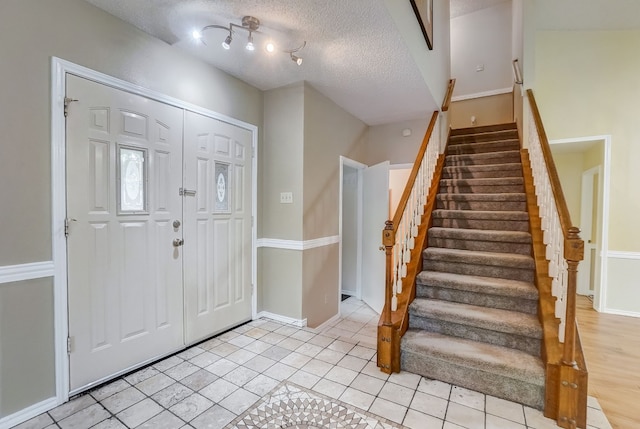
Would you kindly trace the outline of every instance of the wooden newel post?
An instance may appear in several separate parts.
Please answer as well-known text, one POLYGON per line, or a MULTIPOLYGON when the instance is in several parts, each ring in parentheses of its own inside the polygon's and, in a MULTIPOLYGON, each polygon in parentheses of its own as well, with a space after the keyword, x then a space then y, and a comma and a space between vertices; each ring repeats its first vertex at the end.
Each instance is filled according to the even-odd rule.
POLYGON ((570 227, 564 242, 564 256, 567 262, 567 292, 564 345, 562 360, 559 373, 560 380, 558 385, 559 395, 557 422, 560 427, 571 429, 582 428, 586 427, 587 374, 586 369, 578 367, 576 360, 576 341, 577 337, 576 316, 576 296, 578 263, 584 258, 584 243, 579 234, 580 230, 576 227, 570 227))
POLYGON ((580 230, 576 227, 571 227, 565 240, 564 247, 564 256, 567 261, 568 268, 567 271, 568 276, 567 281, 567 294, 565 326, 565 336, 563 356, 563 364, 569 366, 575 366, 576 321, 576 304, 577 276, 578 264, 584 257, 584 241, 579 237, 580 230))
POLYGON ((382 242, 384 247, 386 259, 385 282, 385 302, 383 320, 383 324, 387 326, 391 325, 391 309, 393 294, 393 247, 395 243, 395 240, 393 228, 393 223, 390 219, 385 222, 385 227, 382 232, 382 242))

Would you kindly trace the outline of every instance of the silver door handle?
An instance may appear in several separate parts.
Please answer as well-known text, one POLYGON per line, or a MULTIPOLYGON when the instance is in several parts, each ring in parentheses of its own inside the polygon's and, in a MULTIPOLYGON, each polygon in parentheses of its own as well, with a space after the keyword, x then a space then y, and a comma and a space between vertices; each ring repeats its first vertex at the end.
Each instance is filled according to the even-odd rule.
POLYGON ((183 246, 185 240, 176 238, 176 239, 173 240, 173 245, 174 247, 178 247, 183 246))

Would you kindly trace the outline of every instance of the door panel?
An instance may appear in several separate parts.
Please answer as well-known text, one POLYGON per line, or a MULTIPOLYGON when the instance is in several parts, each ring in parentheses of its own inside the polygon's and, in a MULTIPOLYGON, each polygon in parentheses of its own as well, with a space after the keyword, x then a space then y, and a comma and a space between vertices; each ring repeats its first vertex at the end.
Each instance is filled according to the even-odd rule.
POLYGON ((384 306, 385 292, 385 269, 386 265, 385 253, 379 249, 382 244, 382 231, 388 218, 389 204, 389 162, 387 161, 364 169, 362 177, 363 183, 363 202, 362 221, 363 225, 362 238, 363 245, 362 254, 362 300, 380 315, 384 306))
POLYGON ((186 342, 190 344, 240 323, 251 319, 251 171, 252 137, 250 132, 229 124, 191 112, 185 112, 185 167, 184 188, 196 191, 195 196, 185 196, 184 216, 185 254, 184 266, 186 326, 186 342))
POLYGON ((180 348, 183 343, 182 250, 173 246, 173 239, 182 237, 181 228, 173 228, 173 220, 182 220, 182 199, 178 193, 182 180, 182 141, 183 113, 180 109, 70 75, 67 75, 67 97, 79 100, 73 103, 67 121, 67 215, 70 221, 67 245, 68 263, 69 334, 72 340, 70 359, 70 391, 78 391, 142 363, 180 348))

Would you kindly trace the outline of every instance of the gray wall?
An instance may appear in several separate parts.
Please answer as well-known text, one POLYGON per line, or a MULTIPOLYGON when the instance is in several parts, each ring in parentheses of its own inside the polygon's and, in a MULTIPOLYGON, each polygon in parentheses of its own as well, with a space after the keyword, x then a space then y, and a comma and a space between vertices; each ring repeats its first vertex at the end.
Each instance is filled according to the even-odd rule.
POLYGON ((424 138, 431 118, 413 120, 398 122, 389 124, 373 126, 369 128, 366 142, 366 149, 365 164, 372 165, 388 160, 393 164, 413 163, 424 138), (402 131, 407 128, 411 129, 412 133, 409 137, 402 136, 402 131))
MULTIPOLYGON (((52 260, 51 233, 50 60, 55 56, 163 93, 260 126, 262 119, 262 92, 145 34, 137 29, 81 0, 1 0, 0 5, 0 79, 3 83, 0 95, 0 195, 0 234, 2 241, 0 248, 0 266, 13 265, 52 260)), ((52 278, 0 285, 1 328, 0 343, 0 362, 1 392, 0 418, 54 395, 53 306, 52 278)))
POLYGON ((53 291, 51 277, 33 280, 0 284, 0 418, 18 411, 28 406, 55 396, 54 361, 53 291))

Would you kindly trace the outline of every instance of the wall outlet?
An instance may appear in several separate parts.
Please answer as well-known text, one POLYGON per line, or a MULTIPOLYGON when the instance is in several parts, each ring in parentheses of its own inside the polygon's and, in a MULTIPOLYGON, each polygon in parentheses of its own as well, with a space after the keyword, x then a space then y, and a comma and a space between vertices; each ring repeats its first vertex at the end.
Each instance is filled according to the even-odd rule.
POLYGON ((293 203, 293 199, 292 192, 281 192, 280 195, 280 203, 283 204, 291 204, 293 203))

